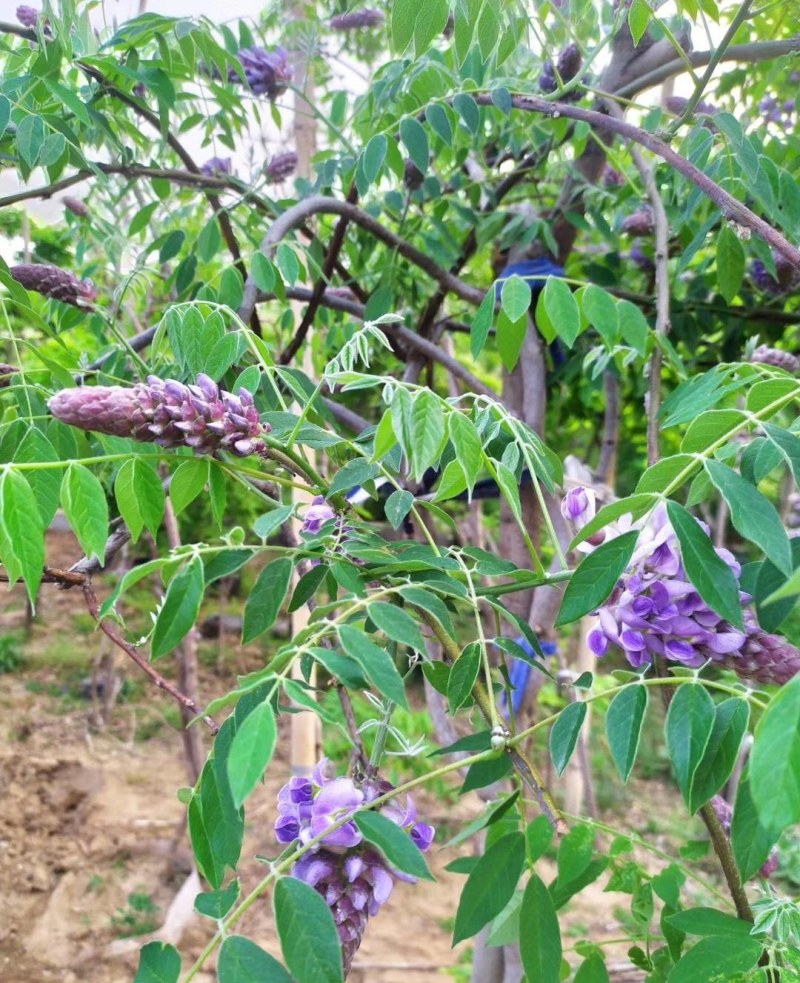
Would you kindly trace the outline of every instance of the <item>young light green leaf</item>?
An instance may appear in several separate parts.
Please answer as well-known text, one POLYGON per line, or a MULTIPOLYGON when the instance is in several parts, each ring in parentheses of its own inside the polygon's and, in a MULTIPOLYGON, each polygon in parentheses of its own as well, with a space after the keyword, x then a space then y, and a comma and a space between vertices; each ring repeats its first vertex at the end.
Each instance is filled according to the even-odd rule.
POLYGON ((525 861, 525 839, 521 832, 512 832, 503 836, 492 845, 480 859, 470 874, 462 891, 457 910, 453 938, 453 945, 476 934, 485 925, 500 913, 510 900, 518 883, 525 861))
POLYGON ((310 886, 297 878, 285 876, 277 881, 274 893, 275 920, 284 958, 290 973, 296 983, 344 983, 341 947, 334 919, 324 899, 310 886))
POLYGON ((239 808, 257 785, 272 757, 276 743, 277 729, 273 709, 269 702, 265 701, 251 711, 237 728, 233 738, 227 760, 228 777, 235 807, 239 808))
POLYGON ((512 322, 515 322, 527 314, 531 301, 531 289, 528 283, 516 274, 502 281, 501 302, 501 308, 512 322))
POLYGON ((748 482, 729 467, 714 460, 706 460, 705 467, 711 480, 730 507, 732 524, 742 536, 759 546, 776 567, 789 576, 792 572, 791 548, 785 528, 774 506, 748 482))
POLYGON ((97 556, 102 563, 104 559, 109 520, 108 509, 105 492, 99 480, 83 465, 73 462, 68 468, 62 481, 61 494, 61 503, 68 520, 81 546, 88 557, 97 556))
POLYGON ((179 515, 196 498, 200 495, 209 479, 209 461, 201 458, 194 458, 181 463, 172 476, 169 486, 169 494, 175 514, 179 515))
POLYGON ((548 317, 557 334, 570 349, 580 333, 581 327, 580 313, 574 296, 568 285, 560 278, 551 276, 546 280, 542 295, 542 301, 548 317))
POLYGON ((203 595, 205 583, 203 563, 199 556, 194 556, 169 582, 164 601, 158 613, 151 646, 151 658, 155 660, 171 652, 192 628, 197 619, 203 595))
POLYGON ((260 573, 248 597, 244 613, 242 636, 242 644, 248 644, 272 627, 282 606, 290 585, 293 567, 292 560, 288 557, 281 557, 267 564, 260 573))
POLYGON ((678 538, 684 567, 689 580, 709 607, 727 621, 743 630, 743 620, 738 583, 727 563, 718 555, 711 540, 691 514, 676 502, 670 500, 667 504, 668 516, 678 538))
POLYGON ((623 782, 627 782, 635 761, 641 737, 643 723, 648 703, 648 691, 646 687, 638 684, 631 684, 617 694, 609 706, 606 716, 605 726, 612 758, 618 770, 623 782))
POLYGON ((117 473, 114 486, 114 492, 120 513, 131 534, 132 541, 136 542, 145 526, 154 535, 160 525, 164 513, 165 499, 162 483, 155 471, 139 458, 133 457, 126 461, 117 473))
POLYGON ((5 470, 0 475, 0 557, 8 575, 9 582, 13 583, 21 576, 25 583, 30 601, 33 606, 42 577, 45 558, 44 529, 40 511, 33 507, 33 494, 30 486, 22 474, 12 470, 5 470))
POLYGON ((556 773, 561 777, 575 749, 586 714, 586 703, 579 701, 568 705, 560 712, 550 732, 550 751, 556 773))
POLYGON ((375 811, 357 812, 353 817, 357 826, 367 840, 378 848, 392 866, 410 875, 430 880, 434 880, 423 854, 413 841, 408 833, 389 818, 375 811))
POLYGON ((558 919, 552 899, 546 886, 537 875, 533 873, 525 889, 520 915, 520 923, 525 927, 520 936, 520 956, 527 980, 539 983, 560 983, 561 975, 562 947, 558 919))
POLYGON ((598 607, 608 598, 631 558, 639 533, 633 530, 604 543, 583 559, 573 574, 566 589, 556 624, 558 626, 572 623, 598 607))
POLYGON ((705 688, 701 684, 687 683, 678 687, 669 706, 665 727, 668 752, 674 767, 678 783, 687 805, 690 805, 694 778, 709 742, 715 719, 714 703, 705 688))

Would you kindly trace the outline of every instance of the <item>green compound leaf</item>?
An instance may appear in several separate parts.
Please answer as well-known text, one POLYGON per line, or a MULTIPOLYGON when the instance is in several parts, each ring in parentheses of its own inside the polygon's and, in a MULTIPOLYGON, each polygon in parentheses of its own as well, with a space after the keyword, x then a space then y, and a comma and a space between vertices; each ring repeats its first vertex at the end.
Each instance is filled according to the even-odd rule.
POLYGON ((743 630, 743 619, 738 584, 730 567, 717 553, 711 540, 691 514, 678 504, 671 501, 667 503, 668 516, 678 538, 683 562, 689 580, 709 607, 727 621, 743 630))
POLYGON ((796 675, 792 680, 782 687, 769 703, 756 729, 750 765, 750 789, 761 824, 769 830, 780 831, 800 820, 800 675, 796 675))
POLYGON ((729 980, 746 973, 755 966, 762 952, 762 944, 753 937, 724 935, 704 938, 696 945, 687 951, 676 964, 669 976, 669 983, 698 983, 702 980, 729 980))
POLYGON ((694 683, 685 683, 677 689, 669 707, 665 727, 668 751, 676 773, 677 780, 687 806, 690 806, 694 778, 709 742, 715 721, 715 709, 713 701, 704 687, 694 683))
POLYGON ((274 899, 275 920, 284 958, 290 973, 296 983, 344 983, 341 947, 334 919, 324 899, 311 887, 301 880, 291 877, 281 877, 275 886, 274 899))
POLYGON ((205 580, 203 564, 200 556, 194 556, 180 572, 175 575, 169 583, 164 602, 158 614, 152 640, 151 653, 152 659, 157 659, 172 651, 183 639, 193 626, 198 616, 205 586, 205 580))
POLYGON ((119 511, 131 533, 132 542, 136 542, 145 526, 154 535, 160 525, 164 513, 165 499, 162 483, 155 471, 139 458, 134 457, 125 462, 118 472, 115 480, 114 491, 119 511))
POLYGON ((252 941, 242 936, 233 935, 226 938, 221 947, 217 965, 218 983, 292 983, 292 978, 281 964, 252 941))
POLYGON ((392 866, 414 876, 429 880, 434 880, 423 854, 413 841, 407 832, 390 819, 374 811, 364 811, 355 814, 353 818, 357 826, 366 839, 381 851, 392 866))
POLYGON ((713 727, 706 750, 696 772, 691 792, 689 806, 690 812, 694 813, 721 789, 730 776, 738 757, 742 739, 746 731, 749 719, 749 704, 744 700, 734 697, 716 705, 713 727))
POLYGON ((639 684, 631 684, 617 694, 609 706, 606 716, 605 726, 612 758, 623 782, 627 782, 636 759, 649 697, 647 688, 639 684))
POLYGON ((525 889, 520 914, 520 924, 524 927, 520 934, 520 956, 527 980, 539 983, 560 983, 562 948, 559 924, 555 908, 548 889, 540 878, 534 874, 530 879, 525 889))
POLYGON ((735 861, 743 882, 751 878, 760 868, 768 858, 771 851, 777 841, 781 831, 771 831, 761 823, 751 794, 749 773, 739 782, 731 827, 731 841, 735 861))
POLYGON ((67 470, 62 481, 61 494, 61 503, 65 513, 81 546, 88 557, 97 556, 100 561, 104 560, 109 521, 108 509, 105 492, 100 482, 87 468, 80 464, 72 463, 67 470))
POLYGON ((227 763, 229 782, 234 804, 237 808, 241 806, 259 782, 274 753, 277 734, 277 726, 273 710, 269 702, 264 702, 250 712, 242 723, 238 726, 231 745, 227 763))
POLYGON ((343 625, 339 627, 339 635, 342 646, 347 654, 355 662, 378 693, 401 706, 407 708, 407 701, 403 679, 395 664, 390 652, 375 643, 361 631, 351 626, 343 625))
POLYGON ((564 772, 575 749, 586 714, 586 704, 582 702, 576 702, 569 705, 562 710, 551 729, 550 738, 550 752, 556 772, 560 777, 564 772))
POLYGON ((773 505, 752 485, 729 467, 713 460, 707 460, 704 465, 711 480, 730 507, 732 524, 741 535, 761 548, 774 565, 787 575, 792 574, 792 560, 790 543, 781 519, 773 505))
POLYGON ((21 473, 9 470, 0 473, 0 557, 12 584, 21 576, 25 582, 29 598, 33 606, 42 577, 45 558, 44 531, 41 514, 38 508, 33 507, 34 498, 30 485, 21 473))
POLYGON ((608 598, 628 564, 633 553, 638 536, 638 531, 631 531, 604 543, 584 558, 575 571, 567 586, 556 623, 556 627, 571 623, 597 608, 608 598))
POLYGON ((242 644, 248 644, 272 627, 280 610, 288 591, 292 576, 293 564, 289 557, 282 557, 269 563, 261 572, 248 598, 245 608, 242 635, 242 644))
POLYGON ((525 841, 522 832, 512 832, 502 837, 493 844, 480 859, 470 874, 462 891, 456 915, 453 939, 453 945, 476 934, 485 925, 500 913, 510 901, 519 880, 525 861, 525 841))
POLYGON ((173 945, 156 941, 145 944, 140 951, 139 958, 139 963, 134 983, 178 983, 181 967, 181 960, 178 952, 173 945))
POLYGON ((466 646, 459 657, 451 666, 447 684, 447 699, 452 715, 469 700, 474 685, 478 677, 481 665, 481 647, 479 643, 472 642, 466 646))

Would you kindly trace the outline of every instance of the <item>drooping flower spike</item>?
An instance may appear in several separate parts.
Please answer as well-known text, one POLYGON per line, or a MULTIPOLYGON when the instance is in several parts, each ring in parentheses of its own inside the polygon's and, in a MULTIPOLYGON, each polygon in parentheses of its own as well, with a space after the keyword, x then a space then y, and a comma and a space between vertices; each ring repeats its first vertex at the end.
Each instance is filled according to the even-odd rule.
MULTIPOLYGON (((686 575, 676 534, 668 520, 665 507, 660 505, 640 530, 636 548, 629 564, 606 603, 596 612, 599 625, 590 631, 587 640, 590 649, 599 658, 615 649, 621 651, 632 667, 639 669, 659 658, 698 669, 709 662, 734 671, 742 678, 766 684, 782 685, 800 671, 800 651, 781 637, 763 632, 751 611, 744 610, 742 630, 726 621, 705 603, 686 575)), ((582 500, 577 488, 564 499, 562 510, 567 518, 585 524, 593 515, 593 507, 579 508, 582 500)), ((741 568, 729 550, 717 549, 717 553, 738 580, 741 568)), ((744 608, 750 601, 750 596, 740 591, 740 600, 744 608)))
POLYGON ((264 449, 263 438, 271 428, 261 422, 251 394, 243 387, 236 396, 223 390, 208 376, 200 373, 194 385, 149 376, 147 382, 128 387, 114 386, 87 386, 59 391, 48 403, 49 411, 63 422, 87 430, 154 443, 170 448, 188 446, 198 453, 213 454, 224 450, 243 458, 264 449))
MULTIPOLYGON (((396 880, 414 883, 416 878, 392 868, 378 851, 363 841, 363 835, 351 817, 360 806, 392 790, 390 783, 375 779, 365 780, 359 788, 349 777, 333 777, 327 759, 321 759, 309 778, 293 777, 278 793, 278 816, 275 822, 275 834, 278 841, 286 845, 296 842, 307 844, 334 823, 345 820, 339 828, 326 835, 293 865, 292 874, 314 888, 325 900, 333 915, 342 945, 345 976, 349 970, 364 933, 367 922, 389 898, 396 880)), ((410 798, 392 800, 379 811, 406 831, 421 851, 428 851, 433 841, 436 830, 428 824, 417 821, 417 811, 410 798)))

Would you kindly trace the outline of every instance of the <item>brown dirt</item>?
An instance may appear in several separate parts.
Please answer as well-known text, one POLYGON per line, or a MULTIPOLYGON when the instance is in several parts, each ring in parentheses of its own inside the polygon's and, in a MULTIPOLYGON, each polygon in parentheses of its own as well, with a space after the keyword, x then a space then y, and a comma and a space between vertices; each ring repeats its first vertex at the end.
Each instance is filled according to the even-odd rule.
MULTIPOLYGON (((103 641, 87 628, 79 594, 44 586, 34 626, 24 645, 26 662, 20 670, 0 676, 0 924, 0 978, 6 983, 129 983, 134 974, 139 940, 121 941, 118 922, 132 893, 149 896, 158 908, 148 932, 160 924, 192 868, 183 810, 175 791, 186 783, 179 732, 163 716, 171 712, 166 695, 142 688, 130 702, 118 704, 109 727, 99 734, 89 726, 92 706, 71 696, 75 676, 85 676, 103 641)), ((436 884, 398 885, 388 906, 370 924, 350 979, 362 983, 418 983, 443 978, 447 967, 455 967, 469 946, 450 947, 451 929, 463 877, 442 871, 455 853, 432 853, 436 884)), ((265 871, 255 856, 276 853, 271 831, 276 791, 289 774, 286 758, 279 752, 264 786, 256 790, 248 804, 248 828, 240 873, 244 893, 253 888, 265 871)), ((627 905, 627 898, 601 893, 600 886, 583 893, 569 911, 564 946, 582 938, 610 938, 622 934, 611 913, 615 904, 627 905)), ((251 909, 236 929, 279 956, 269 898, 251 909)), ((186 968, 199 953, 214 931, 211 921, 191 915, 178 942, 186 968)), ((420 811, 440 823, 472 818, 483 806, 475 796, 461 800, 456 808, 420 797, 420 811)), ((16 588, 0 597, 0 634, 24 625, 24 595, 16 588)), ((80 552, 69 534, 50 535, 47 558, 52 565, 67 566, 80 552)), ((204 696, 219 695, 232 680, 220 680, 207 669, 201 681, 204 696)), ((213 959, 197 980, 213 983, 213 959)))

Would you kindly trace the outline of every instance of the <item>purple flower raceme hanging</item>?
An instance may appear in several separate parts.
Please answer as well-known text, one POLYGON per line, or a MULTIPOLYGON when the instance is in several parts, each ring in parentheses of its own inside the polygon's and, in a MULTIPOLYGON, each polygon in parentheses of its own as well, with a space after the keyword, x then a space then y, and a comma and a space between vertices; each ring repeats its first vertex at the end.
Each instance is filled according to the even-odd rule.
POLYGON ((297 154, 293 151, 287 151, 274 155, 264 168, 264 173, 269 183, 278 183, 284 180, 293 174, 297 167, 299 159, 297 154))
POLYGON ((378 26, 384 23, 385 17, 381 11, 370 8, 355 10, 342 14, 333 16, 329 22, 331 28, 341 31, 346 31, 366 29, 378 26))
POLYGON ((210 177, 231 175, 232 171, 232 162, 231 158, 225 158, 213 157, 200 166, 200 173, 205 176, 210 177))
MULTIPOLYGON (((342 944, 345 975, 361 942, 368 921, 390 897, 396 879, 414 883, 416 879, 391 867, 376 849, 363 841, 363 835, 351 817, 360 806, 374 800, 392 789, 390 783, 368 779, 359 788, 349 777, 332 777, 328 759, 321 759, 310 778, 293 777, 278 793, 278 816, 274 827, 277 840, 282 844, 307 844, 336 822, 346 820, 338 829, 328 834, 294 864, 291 874, 313 887, 325 900, 333 915, 342 944)), ((433 827, 417 820, 417 812, 409 797, 403 806, 395 799, 379 811, 407 832, 421 851, 427 851, 433 842, 435 831, 433 827)))
POLYGON ((19 264, 10 268, 10 275, 25 288, 76 307, 83 308, 91 307, 97 296, 97 291, 90 280, 81 280, 71 272, 51 265, 35 264, 19 264))
MULTIPOLYGON (((656 656, 692 668, 700 668, 709 661, 734 671, 741 677, 765 684, 784 684, 800 671, 800 651, 781 637, 763 632, 751 611, 744 611, 744 631, 724 620, 705 603, 686 575, 676 533, 668 520, 665 506, 660 504, 640 531, 636 549, 630 563, 607 602, 598 611, 599 625, 589 633, 587 641, 593 653, 600 658, 614 649, 621 650, 630 664, 637 669, 651 663, 656 656)), ((562 513, 580 529, 594 516, 593 496, 588 489, 576 488, 567 495, 562 504, 562 513)), ((716 549, 717 554, 729 567, 738 581, 741 570, 733 555, 725 549, 716 549)), ((618 534, 625 523, 616 528, 610 526, 601 534, 604 540, 618 534)), ((750 596, 740 591, 740 600, 743 606, 750 602, 750 596)), ((581 543, 585 551, 599 543, 581 543)))
POLYGON ((271 430, 269 424, 262 424, 250 393, 243 387, 236 396, 223 390, 208 376, 200 373, 194 386, 150 376, 146 383, 138 383, 130 387, 114 386, 88 386, 62 390, 47 403, 51 413, 63 422, 87 430, 154 443, 170 448, 188 446, 198 453, 209 454, 226 451, 241 457, 261 452, 264 447, 263 437, 271 430))
MULTIPOLYGON (((269 100, 273 101, 285 91, 292 78, 292 71, 286 50, 279 46, 273 51, 268 51, 264 48, 256 47, 239 49, 237 56, 244 70, 246 82, 255 95, 266 95, 269 100)), ((230 68, 227 79, 231 82, 242 82, 241 77, 236 69, 230 68)))

